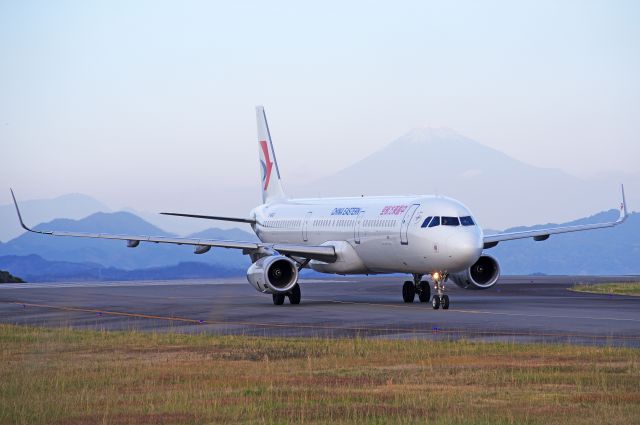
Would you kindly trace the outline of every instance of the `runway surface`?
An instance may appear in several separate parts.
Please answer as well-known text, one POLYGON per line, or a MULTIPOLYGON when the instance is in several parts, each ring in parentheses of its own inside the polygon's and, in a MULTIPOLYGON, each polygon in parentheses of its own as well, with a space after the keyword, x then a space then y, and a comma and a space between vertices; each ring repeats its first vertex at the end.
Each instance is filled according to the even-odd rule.
POLYGON ((430 304, 404 304, 401 298, 402 277, 380 277, 361 279, 301 280, 302 304, 274 306, 269 296, 255 292, 243 278, 211 281, 180 281, 0 284, 0 322, 6 323, 114 330, 133 329, 143 331, 158 331, 300 337, 343 337, 456 339, 461 338, 486 341, 553 342, 640 347, 640 297, 599 295, 572 292, 567 290, 573 283, 635 280, 639 278, 541 276, 537 277, 503 277, 493 288, 483 291, 462 290, 451 284, 446 289, 452 301, 450 310, 433 310, 430 304))

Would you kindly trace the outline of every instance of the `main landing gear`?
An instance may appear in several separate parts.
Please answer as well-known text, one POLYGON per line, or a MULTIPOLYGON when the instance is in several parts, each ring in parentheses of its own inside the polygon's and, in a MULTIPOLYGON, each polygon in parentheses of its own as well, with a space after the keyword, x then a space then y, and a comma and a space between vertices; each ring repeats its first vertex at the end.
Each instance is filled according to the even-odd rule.
POLYGON ((437 272, 430 275, 434 283, 434 289, 437 293, 431 298, 431 292, 429 282, 421 280, 423 275, 417 274, 413 274, 413 281, 405 281, 402 290, 403 299, 405 303, 413 303, 417 293, 421 303, 426 303, 431 299, 433 309, 438 309, 441 307, 448 310, 450 301, 448 295, 444 295, 444 282, 448 276, 446 273, 439 273, 437 272))
POLYGON ((402 292, 404 303, 410 303, 414 302, 415 295, 417 294, 419 298, 420 302, 424 303, 429 301, 431 293, 429 283, 421 280, 422 275, 418 274, 413 275, 414 281, 405 281, 402 292))
POLYGON ((301 298, 301 292, 300 287, 297 282, 294 287, 287 293, 280 293, 272 294, 273 302, 274 305, 282 305, 284 302, 286 297, 288 297, 290 304, 295 305, 300 304, 301 298))

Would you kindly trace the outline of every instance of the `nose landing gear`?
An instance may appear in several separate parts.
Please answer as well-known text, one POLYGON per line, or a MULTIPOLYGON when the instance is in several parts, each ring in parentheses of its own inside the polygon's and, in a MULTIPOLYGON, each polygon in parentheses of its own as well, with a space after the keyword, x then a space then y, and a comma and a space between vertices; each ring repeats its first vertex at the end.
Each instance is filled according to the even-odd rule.
POLYGON ((444 288, 444 283, 448 278, 448 273, 442 273, 436 272, 431 275, 431 277, 434 282, 434 289, 437 293, 432 300, 432 305, 433 309, 438 309, 441 307, 444 309, 448 309, 450 303, 448 295, 444 294, 445 286, 444 288))

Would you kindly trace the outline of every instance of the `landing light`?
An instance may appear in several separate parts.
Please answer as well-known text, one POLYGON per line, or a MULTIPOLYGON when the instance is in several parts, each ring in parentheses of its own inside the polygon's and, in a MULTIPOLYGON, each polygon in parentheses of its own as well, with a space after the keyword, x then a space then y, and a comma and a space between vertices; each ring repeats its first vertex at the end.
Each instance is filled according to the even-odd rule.
POLYGON ((437 272, 436 272, 432 274, 432 278, 437 281, 438 279, 439 281, 440 274, 437 272))

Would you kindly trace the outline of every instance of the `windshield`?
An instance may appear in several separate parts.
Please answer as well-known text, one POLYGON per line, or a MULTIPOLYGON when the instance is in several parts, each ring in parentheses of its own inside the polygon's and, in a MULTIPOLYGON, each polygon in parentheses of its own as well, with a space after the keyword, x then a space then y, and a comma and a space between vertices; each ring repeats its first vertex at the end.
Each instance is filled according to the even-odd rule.
POLYGON ((421 223, 421 228, 429 228, 439 226, 441 225, 446 226, 474 226, 475 222, 471 216, 456 217, 446 216, 429 216, 421 223))
POLYGON ((460 221, 463 226, 472 226, 475 224, 471 216, 466 216, 464 217, 460 217, 460 221))
POLYGON ((458 226, 460 225, 460 221, 458 217, 447 217, 443 216, 442 219, 442 225, 447 226, 458 226))

